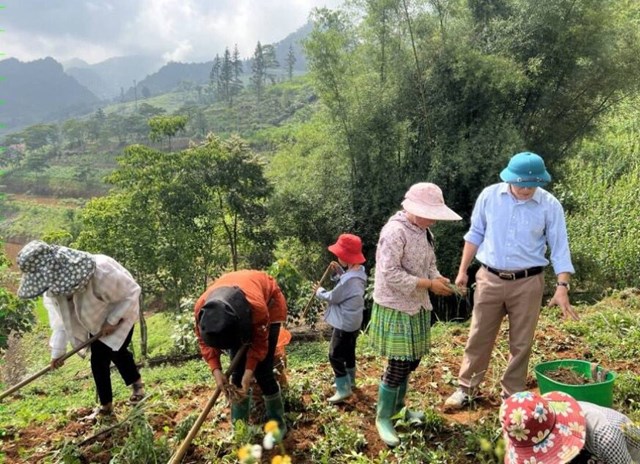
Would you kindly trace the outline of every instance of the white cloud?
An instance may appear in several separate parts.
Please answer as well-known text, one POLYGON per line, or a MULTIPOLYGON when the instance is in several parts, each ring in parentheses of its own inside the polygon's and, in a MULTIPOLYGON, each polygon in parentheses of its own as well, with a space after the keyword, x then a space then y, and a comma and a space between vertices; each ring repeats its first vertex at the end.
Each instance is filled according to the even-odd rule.
POLYGON ((177 62, 182 62, 187 61, 189 56, 192 52, 193 48, 191 44, 188 40, 185 40, 180 42, 174 50, 163 54, 162 57, 166 62, 174 61, 177 62))
POLYGON ((52 2, 48 0, 20 0, 14 5, 8 5, 4 13, 9 23, 5 37, 7 41, 3 51, 22 60, 29 60, 49 55, 61 60, 77 57, 89 62, 95 62, 111 56, 150 54, 180 61, 206 61, 224 52, 225 47, 233 48, 237 43, 241 56, 251 57, 257 41, 268 43, 279 41, 305 23, 312 8, 320 6, 337 7, 342 0, 103 0, 77 0, 65 2, 52 2), (22 2, 38 4, 28 9, 22 2))

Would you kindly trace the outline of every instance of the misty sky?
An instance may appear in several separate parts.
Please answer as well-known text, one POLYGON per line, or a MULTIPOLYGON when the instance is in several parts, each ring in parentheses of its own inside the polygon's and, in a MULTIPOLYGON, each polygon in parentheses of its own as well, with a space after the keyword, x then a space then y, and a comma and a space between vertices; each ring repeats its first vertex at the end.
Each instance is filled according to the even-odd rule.
POLYGON ((4 0, 5 9, 0 10, 0 29, 4 29, 0 50, 7 56, 27 61, 50 56, 62 62, 77 57, 92 64, 114 56, 145 54, 163 57, 167 61, 201 62, 211 60, 216 53, 221 54, 227 45, 231 50, 236 42, 243 58, 251 57, 258 39, 263 43, 277 42, 304 25, 312 8, 322 6, 334 8, 341 4, 342 0, 4 0))

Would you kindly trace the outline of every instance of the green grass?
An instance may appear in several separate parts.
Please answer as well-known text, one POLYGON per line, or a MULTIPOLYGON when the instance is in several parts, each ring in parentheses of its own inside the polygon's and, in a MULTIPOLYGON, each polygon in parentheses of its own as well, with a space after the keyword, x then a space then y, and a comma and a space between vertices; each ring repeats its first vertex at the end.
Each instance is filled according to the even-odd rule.
POLYGON ((48 323, 48 318, 47 311, 43 304, 42 298, 38 298, 36 301, 35 314, 39 325, 46 326, 48 323))
POLYGON ((117 113, 131 113, 135 111, 136 105, 140 105, 142 103, 146 103, 155 107, 164 109, 167 113, 171 113, 179 109, 188 101, 194 98, 195 92, 178 91, 175 91, 164 94, 150 97, 146 99, 139 98, 137 103, 134 101, 114 104, 107 106, 103 109, 106 114, 117 113))
MULTIPOLYGON (((360 336, 357 347, 361 399, 342 407, 329 406, 326 400, 333 376, 328 360, 328 342, 292 342, 287 348, 287 357, 289 386, 285 393, 287 417, 291 430, 304 429, 314 438, 307 443, 295 441, 297 447, 285 450, 298 462, 363 463, 401 462, 411 464, 422 463, 498 463, 493 451, 501 446, 497 410, 487 409, 483 416, 464 424, 452 423, 441 416, 438 406, 443 399, 429 382, 420 391, 412 389, 408 395, 409 403, 425 411, 428 421, 422 428, 415 428, 399 425, 402 444, 392 451, 382 448, 371 455, 372 437, 362 431, 371 428, 375 406, 375 392, 385 361, 372 351, 365 336, 360 336)), ((637 344, 636 328, 640 325, 640 295, 632 295, 623 301, 615 296, 593 306, 579 306, 580 322, 561 321, 559 310, 545 308, 539 324, 531 365, 558 357, 562 346, 569 346, 575 353, 590 352, 605 365, 619 356, 630 365, 634 363, 633 344, 637 344)), ((4 401, 0 406, 0 449, 4 440, 20 440, 20 432, 26 428, 43 427, 53 431, 61 430, 80 413, 79 409, 96 405, 95 392, 88 362, 75 356, 63 368, 44 377, 23 388, 18 396, 4 401)), ((146 418, 153 427, 158 446, 168 443, 175 449, 186 431, 215 387, 211 372, 200 358, 186 362, 143 368, 142 374, 150 396, 146 404, 146 418)), ((235 462, 235 451, 245 442, 259 443, 263 437, 258 425, 231 439, 228 430, 228 410, 223 400, 219 400, 200 431, 194 444, 200 454, 193 459, 212 462, 235 462)), ((463 343, 459 340, 468 333, 468 323, 437 323, 432 329, 432 354, 424 358, 415 376, 428 377, 438 372, 432 383, 453 390, 457 381, 454 365, 461 359, 463 343)), ((618 374, 614 396, 615 406, 635 420, 640 419, 640 376, 631 371, 621 370, 618 374)), ((147 317, 150 357, 163 356, 172 352, 172 314, 158 313, 147 317)), ((37 309, 39 323, 37 329, 25 337, 24 346, 28 353, 29 371, 35 372, 48 363, 48 330, 41 305, 37 309)), ((130 409, 122 404, 130 392, 115 371, 112 375, 116 412, 121 420, 130 409)), ((492 361, 494 371, 503 371, 507 332, 504 325, 500 333, 492 361)), ((483 388, 485 394, 497 395, 500 388, 498 375, 493 372, 487 374, 483 388)), ((113 446, 112 454, 133 438, 122 436, 113 446)), ((139 355, 139 335, 136 329, 133 346, 139 355)), ((28 461, 33 450, 24 448, 23 459, 28 461)), ((58 450, 64 445, 59 442, 49 445, 58 450)))
POLYGON ((24 237, 39 238, 50 233, 68 229, 78 209, 78 203, 74 200, 69 200, 55 205, 45 204, 39 204, 29 201, 23 201, 9 200, 4 203, 2 211, 0 211, 0 216, 10 219, 0 223, 0 235, 7 237, 24 237))

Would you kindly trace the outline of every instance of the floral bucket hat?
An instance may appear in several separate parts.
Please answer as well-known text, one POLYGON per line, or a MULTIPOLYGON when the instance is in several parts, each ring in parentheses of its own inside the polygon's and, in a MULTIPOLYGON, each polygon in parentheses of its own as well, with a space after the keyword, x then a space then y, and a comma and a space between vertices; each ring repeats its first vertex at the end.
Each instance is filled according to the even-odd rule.
POLYGON ((578 403, 568 394, 561 392, 550 392, 541 396, 532 392, 518 392, 503 402, 500 411, 500 418, 507 449, 504 463, 509 464, 565 464, 579 454, 585 443, 586 434, 585 417, 578 403))
POLYGON ((22 248, 17 257, 17 263, 23 274, 18 291, 19 298, 34 298, 48 290, 55 295, 69 295, 86 285, 93 274, 96 266, 95 259, 91 254, 61 246, 51 245, 38 240, 30 242, 22 248))

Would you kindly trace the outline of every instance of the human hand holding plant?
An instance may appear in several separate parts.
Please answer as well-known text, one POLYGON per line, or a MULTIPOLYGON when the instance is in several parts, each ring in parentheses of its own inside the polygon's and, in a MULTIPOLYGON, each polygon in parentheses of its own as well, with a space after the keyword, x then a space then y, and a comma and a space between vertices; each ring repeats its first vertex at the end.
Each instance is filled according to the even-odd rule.
POLYGON ((433 293, 440 296, 447 296, 452 295, 453 291, 450 286, 450 280, 445 277, 441 276, 431 280, 431 287, 428 289, 433 293))

